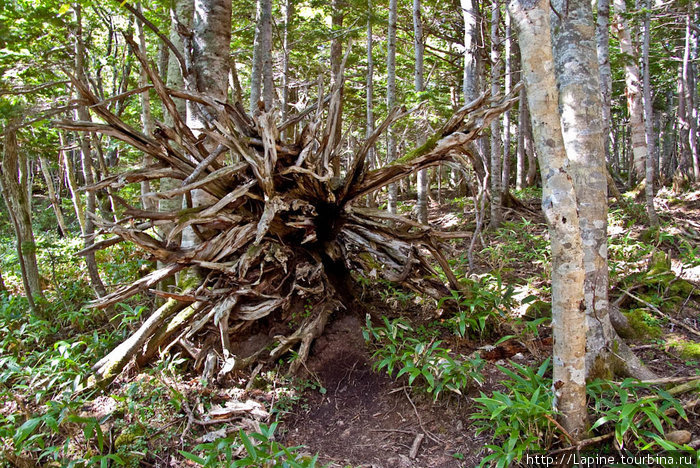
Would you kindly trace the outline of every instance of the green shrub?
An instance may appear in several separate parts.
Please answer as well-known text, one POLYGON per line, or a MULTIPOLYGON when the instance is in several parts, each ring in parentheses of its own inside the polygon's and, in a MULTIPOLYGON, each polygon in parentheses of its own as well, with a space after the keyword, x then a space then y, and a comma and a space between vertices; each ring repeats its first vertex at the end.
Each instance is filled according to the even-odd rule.
POLYGON ((436 399, 445 389, 461 395, 462 391, 476 384, 480 385, 483 381, 482 370, 484 363, 479 356, 468 358, 462 356, 455 358, 450 354, 450 350, 440 347, 441 341, 434 337, 429 340, 417 335, 416 331, 403 319, 389 320, 382 316, 383 326, 373 326, 368 314, 363 332, 365 340, 377 342, 378 348, 373 354, 374 370, 385 369, 391 377, 397 370, 397 378, 407 374, 409 387, 417 383, 436 399))

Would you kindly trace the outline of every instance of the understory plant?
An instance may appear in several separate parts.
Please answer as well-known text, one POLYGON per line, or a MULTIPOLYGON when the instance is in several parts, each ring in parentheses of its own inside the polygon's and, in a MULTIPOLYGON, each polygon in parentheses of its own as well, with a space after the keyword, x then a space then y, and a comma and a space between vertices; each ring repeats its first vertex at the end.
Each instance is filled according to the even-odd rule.
POLYGON ((179 451, 185 458, 201 466, 208 467, 249 467, 312 468, 318 467, 318 455, 311 456, 302 452, 302 446, 286 447, 274 440, 274 434, 277 427, 277 421, 269 426, 261 424, 259 432, 247 433, 240 428, 237 434, 198 445, 194 449, 203 455, 200 455, 184 451, 179 451))
POLYGON ((473 385, 481 385, 484 379, 481 371, 485 362, 477 355, 473 357, 458 356, 454 358, 449 349, 441 347, 442 342, 434 337, 421 337, 406 320, 401 318, 390 320, 382 316, 383 325, 373 326, 368 314, 363 332, 364 340, 376 342, 377 348, 373 354, 374 370, 385 370, 392 377, 396 370, 396 378, 407 375, 409 386, 419 386, 436 399, 446 390, 459 394, 473 385))
MULTIPOLYGON (((493 443, 486 446, 491 452, 482 459, 479 466, 491 466, 503 468, 521 460, 526 453, 542 453, 551 449, 556 439, 565 440, 567 436, 555 422, 557 414, 553 409, 553 400, 550 359, 546 359, 536 370, 516 363, 511 362, 512 370, 502 366, 496 366, 509 378, 501 382, 506 388, 505 392, 495 391, 490 397, 482 392, 480 397, 474 399, 476 411, 471 416, 477 427, 477 433, 492 432, 493 443)), ((603 380, 597 380, 586 385, 593 424, 590 429, 592 436, 610 434, 619 449, 684 451, 691 448, 665 439, 665 430, 673 426, 672 417, 677 416, 687 421, 687 416, 682 404, 671 392, 631 379, 627 379, 620 383, 603 380)))

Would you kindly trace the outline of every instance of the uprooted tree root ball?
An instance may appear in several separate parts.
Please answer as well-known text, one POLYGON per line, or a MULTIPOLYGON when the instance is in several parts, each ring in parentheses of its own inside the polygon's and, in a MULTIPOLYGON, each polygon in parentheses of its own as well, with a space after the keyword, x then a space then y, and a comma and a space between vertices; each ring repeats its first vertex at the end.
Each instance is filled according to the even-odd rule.
POLYGON ((516 103, 520 85, 505 97, 482 96, 457 111, 427 143, 392 165, 369 171, 365 159, 369 150, 390 124, 410 112, 396 107, 370 137, 358 147, 343 177, 333 172, 331 163, 339 148, 336 139, 342 78, 330 92, 307 110, 279 124, 275 109, 250 117, 239 103, 224 102, 202 95, 167 88, 132 41, 128 39, 170 116, 174 125, 158 123, 153 134, 147 136, 118 117, 79 80, 73 80, 83 99, 105 123, 63 120, 54 123, 60 128, 101 133, 120 139, 155 159, 154 165, 104 178, 85 189, 93 191, 105 190, 125 210, 118 222, 96 219, 102 233, 114 235, 83 251, 93 251, 126 240, 134 243, 160 263, 156 271, 93 302, 94 307, 105 308, 145 290, 182 271, 195 280, 184 292, 156 292, 169 299, 131 336, 94 366, 93 383, 107 382, 116 376, 133 357, 142 365, 176 345, 190 355, 208 380, 261 361, 274 360, 298 345, 292 372, 306 360, 312 341, 322 333, 331 313, 353 300, 348 286, 352 271, 379 277, 437 299, 461 288, 441 251, 441 241, 466 234, 438 232, 410 219, 365 206, 365 196, 416 171, 445 162, 459 163, 476 158, 469 145, 489 123, 516 103), (162 199, 184 196, 188 208, 178 211, 143 210, 130 206, 114 192, 128 183, 165 178, 183 181, 179 187, 148 194, 151 198, 162 199), (256 323, 288 323, 294 314, 296 330, 287 335, 280 334, 242 358, 236 354, 236 345, 256 323), (208 126, 194 131, 178 114, 174 99, 188 100, 204 118, 208 126), (176 240, 188 229, 199 240, 188 248, 176 240), (193 203, 195 190, 206 192, 206 203, 193 203), (283 138, 293 126, 299 126, 295 142, 283 138), (438 279, 437 267, 447 276, 447 285, 438 279))

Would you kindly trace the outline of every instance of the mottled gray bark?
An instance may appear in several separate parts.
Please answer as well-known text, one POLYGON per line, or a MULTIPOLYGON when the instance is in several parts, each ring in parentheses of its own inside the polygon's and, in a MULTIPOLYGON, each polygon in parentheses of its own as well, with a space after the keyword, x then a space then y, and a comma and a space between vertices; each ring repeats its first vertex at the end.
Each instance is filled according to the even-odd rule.
POLYGON ((282 101, 281 105, 282 109, 282 121, 286 120, 289 112, 290 88, 291 71, 290 70, 290 51, 292 35, 292 24, 294 13, 294 4, 292 0, 286 0, 285 5, 283 41, 283 53, 282 96, 282 101))
MULTIPOLYGON (((170 13, 171 19, 169 39, 182 56, 186 56, 183 38, 177 30, 189 30, 192 25, 194 6, 194 0, 177 0, 171 8, 170 13)), ((171 50, 168 63, 166 84, 172 89, 185 89, 185 81, 177 59, 171 50)), ((162 198, 158 200, 159 210, 163 212, 173 212, 181 209, 183 202, 182 195, 171 198, 162 198)), ((177 188, 180 184, 179 180, 164 177, 160 182, 160 191, 164 192, 177 188)), ((186 104, 184 100, 176 98, 174 100, 178 114, 185 121, 187 117, 186 104)), ((173 126, 173 117, 164 109, 163 114, 166 125, 173 126)), ((160 226, 159 231, 162 238, 167 239, 169 232, 168 228, 160 226)), ((180 235, 171 242, 180 244, 180 235)), ((168 284, 161 284, 162 289, 167 288, 168 284)), ((172 282, 170 279, 165 282, 172 282)))
MULTIPOLYGON (((421 4, 420 0, 413 0, 414 49, 415 56, 414 79, 414 87, 416 92, 422 92, 424 89, 424 55, 423 32, 423 27, 421 15, 421 4)), ((416 208, 418 221, 424 224, 428 224, 428 176, 427 169, 421 169, 417 175, 417 199, 416 208)), ((418 138, 417 145, 421 146, 424 142, 424 134, 418 138)))
MULTIPOLYGON (((85 53, 82 30, 82 14, 80 4, 75 3, 74 10, 76 23, 75 40, 75 75, 77 80, 87 84, 84 65, 85 53)), ((80 134, 78 138, 81 153, 83 174, 86 185, 91 185, 95 182, 91 144, 92 134, 80 134)), ((88 191, 86 197, 86 204, 85 229, 83 233, 85 249, 94 244, 94 221, 92 217, 96 212, 96 196, 94 191, 88 191)), ((98 297, 106 296, 106 290, 100 278, 94 252, 91 252, 85 255, 86 264, 92 287, 98 297)), ((76 120, 91 121, 90 113, 85 105, 78 105, 75 112, 76 120)))
POLYGON ((610 322, 608 298, 607 229, 607 171, 605 161, 600 86, 592 10, 588 0, 553 0, 552 5, 557 12, 567 10, 566 17, 551 14, 552 38, 564 143, 571 167, 579 207, 578 211, 583 245, 585 274, 584 293, 587 327, 586 350, 586 374, 588 378, 609 377, 616 365, 625 367, 620 372, 631 374, 642 368, 641 364, 616 334, 610 322), (626 362, 617 362, 616 358, 623 355, 626 362))
MULTIPOLYGON (((506 111, 503 115, 503 157, 501 186, 504 193, 508 192, 509 188, 511 171, 511 154, 510 147, 511 133, 510 128, 511 124, 510 111, 506 111)), ((513 78, 512 75, 513 72, 511 62, 512 47, 511 26, 511 18, 506 10, 505 19, 504 58, 504 91, 506 95, 511 91, 513 78)))
MULTIPOLYGON (((367 60, 366 83, 366 122, 365 137, 369 138, 374 131, 375 123, 373 98, 374 100, 374 71, 373 48, 372 25, 371 18, 373 9, 372 0, 368 0, 366 46, 367 60)), ((373 144, 367 155, 367 163, 370 168, 376 168, 376 149, 373 144)), ((367 206, 375 206, 374 194, 370 193, 367 197, 367 206)))
MULTIPOLYGON (((396 98, 396 39, 397 17, 397 0, 389 0, 389 14, 387 40, 387 94, 386 99, 387 105, 387 109, 392 109, 395 104, 396 98)), ((387 163, 390 163, 396 159, 396 140, 393 127, 388 128, 387 143, 387 163)), ((397 187, 395 183, 391 183, 388 188, 388 198, 387 209, 391 214, 396 214, 397 192, 397 187)))
POLYGON ((632 43, 629 24, 626 17, 627 13, 625 0, 613 0, 615 15, 615 23, 621 51, 625 57, 624 62, 627 105, 630 118, 630 128, 632 144, 634 174, 638 180, 645 177, 645 163, 647 156, 647 149, 645 131, 643 119, 642 88, 642 82, 637 61, 638 56, 632 43))
MULTIPOLYGON (((340 86, 340 106, 342 110, 344 98, 344 82, 338 83, 338 80, 344 80, 344 77, 339 75, 343 58, 342 41, 340 35, 343 26, 344 14, 344 4, 343 0, 331 0, 331 6, 333 13, 331 19, 333 34, 331 42, 331 52, 330 56, 331 66, 331 87, 340 86)), ((339 142, 342 138, 342 122, 343 112, 337 114, 337 123, 334 134, 332 136, 333 140, 329 142, 329 146, 338 148, 333 154, 331 160, 333 172, 336 177, 340 176, 341 162, 340 158, 341 154, 339 142)))
MULTIPOLYGON (((495 229, 501 225, 502 221, 502 197, 501 172, 502 144, 499 119, 494 119, 491 123, 491 131, 490 142, 491 146, 490 183, 491 194, 490 221, 490 228, 495 229)), ((500 92, 500 72, 501 68, 500 64, 501 60, 500 55, 500 40, 498 30, 500 19, 500 7, 497 2, 494 2, 491 10, 491 92, 494 97, 500 92)))
POLYGON ((646 12, 644 16, 643 41, 643 101, 645 130, 647 149, 647 155, 645 167, 645 198, 646 212, 652 227, 659 227, 659 220, 654 205, 654 161, 653 156, 655 152, 656 144, 655 145, 656 137, 654 130, 654 124, 652 94, 650 78, 649 63, 650 31, 650 12, 651 6, 649 0, 644 0, 646 12))
POLYGON ((38 265, 36 257, 36 245, 31 222, 31 200, 28 196, 29 178, 26 161, 26 152, 20 149, 17 142, 17 129, 14 123, 10 122, 4 130, 3 153, 0 168, 0 189, 16 234, 17 253, 20 265, 25 293, 33 312, 38 312, 33 298, 43 298, 38 265))
POLYGON ((549 18, 549 2, 545 0, 529 1, 513 0, 508 7, 517 26, 521 52, 523 73, 532 120, 533 131, 540 163, 543 187, 542 207, 549 226, 552 255, 552 325, 554 342, 553 355, 553 390, 555 395, 554 406, 559 411, 562 425, 575 439, 584 435, 587 421, 585 379, 586 322, 583 310, 583 287, 584 281, 582 240, 579 226, 577 196, 573 183, 574 175, 570 173, 557 106, 557 89, 554 75, 549 18))
POLYGON ((596 39, 600 84, 602 99, 603 127, 604 145, 606 153, 606 161, 610 161, 611 104, 612 88, 612 78, 609 51, 610 0, 597 0, 596 39))
MULTIPOLYGON (((272 21, 271 14, 271 0, 258 0, 257 7, 253 62, 251 76, 250 112, 254 114, 258 111, 259 102, 262 100, 264 108, 268 109, 272 106, 273 98, 271 56, 272 21), (265 76, 268 71, 270 76, 265 76)), ((229 28, 229 39, 230 37, 230 26, 229 28)))
POLYGON ((518 122, 516 157, 516 190, 522 190, 525 185, 525 178, 526 174, 525 167, 526 156, 525 151, 525 140, 523 124, 526 118, 526 90, 522 89, 520 93, 519 103, 518 122))
POLYGON ((61 149, 60 151, 63 158, 64 165, 66 172, 66 180, 70 192, 74 210, 80 229, 81 234, 85 232, 85 214, 84 205, 81 197, 80 196, 79 187, 76 178, 75 166, 73 160, 73 150, 68 151, 64 149, 66 146, 63 132, 59 132, 59 144, 61 149))
MULTIPOLYGON (((192 22, 192 67, 190 81, 195 91, 220 100, 226 100, 228 92, 228 78, 230 67, 231 17, 231 0, 194 0, 194 14, 192 22)), ((196 133, 209 125, 198 104, 192 101, 187 101, 187 124, 196 133)), ((182 234, 182 245, 190 247, 198 243, 199 239, 193 229, 185 229, 182 234)), ((199 206, 205 203, 209 198, 203 190, 194 190, 192 194, 192 206, 199 206)), ((206 136, 204 140, 204 147, 209 151, 213 151, 217 143, 206 136)), ((218 156, 222 159, 226 156, 218 156)))
MULTIPOLYGON (((151 115, 149 90, 140 93, 141 118, 142 130, 145 135, 152 136, 153 124, 151 115)), ((141 190, 141 202, 144 210, 151 211, 156 208, 155 200, 147 198, 145 195, 151 192, 150 181, 146 180, 141 182, 140 186, 141 190)), ((145 32, 143 22, 137 19, 137 31, 139 42, 139 46, 145 55, 147 53, 145 32)), ((145 69, 142 69, 139 77, 139 86, 146 86, 148 83, 148 77, 145 69)), ((147 155, 144 155, 143 163, 144 167, 152 163, 152 158, 147 155)), ((142 12, 140 1, 137 5, 137 11, 142 12)))

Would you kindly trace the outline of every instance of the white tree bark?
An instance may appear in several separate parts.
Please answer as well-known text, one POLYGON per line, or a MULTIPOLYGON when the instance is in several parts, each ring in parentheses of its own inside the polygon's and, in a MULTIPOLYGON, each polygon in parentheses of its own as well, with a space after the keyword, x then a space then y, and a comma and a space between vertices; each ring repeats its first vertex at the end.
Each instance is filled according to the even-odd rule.
MULTIPOLYGON (((396 99, 396 39, 397 17, 397 0, 389 0, 389 15, 387 39, 387 95, 386 99, 387 105, 387 109, 393 109, 396 99)), ((396 159, 396 139, 394 133, 393 127, 388 128, 387 153, 387 163, 390 163, 396 159)), ((388 188, 388 200, 387 209, 391 214, 396 214, 397 192, 397 187, 395 183, 391 183, 388 188)))
POLYGON ((621 51, 625 57, 624 61, 627 104, 630 117, 630 128, 634 161, 634 172, 637 179, 645 178, 645 163, 648 153, 643 118, 642 89, 642 82, 637 61, 638 56, 633 46, 629 26, 625 16, 627 12, 625 0, 613 0, 615 15, 615 27, 617 31, 621 51))
POLYGON ((590 3, 585 0, 552 0, 552 6, 558 12, 566 10, 566 18, 553 13, 551 17, 554 54, 564 141, 577 194, 581 234, 584 248, 585 284, 584 288, 585 308, 588 328, 586 360, 586 373, 589 378, 608 377, 616 371, 637 376, 650 376, 648 372, 615 332, 610 321, 608 298, 607 229, 607 174, 603 144, 603 131, 600 88, 593 19, 590 3), (615 356, 624 356, 624 362, 614 362, 615 356))
MULTIPOLYGON (((422 92, 424 89, 424 55, 423 32, 423 27, 421 15, 421 0, 413 0, 414 49, 415 55, 414 80, 414 87, 416 92, 422 92)), ((423 224, 428 224, 428 174, 427 169, 421 169, 417 175, 417 199, 416 208, 418 221, 423 224)), ((424 143, 424 135, 421 133, 416 144, 421 145, 424 143)))
POLYGON ((648 152, 645 167, 645 198, 646 212, 650 222, 651 226, 659 227, 659 220, 654 205, 654 160, 656 136, 654 130, 654 123, 652 95, 649 66, 650 30, 650 13, 651 5, 649 0, 645 0, 644 8, 647 10, 644 18, 643 41, 643 101, 646 143, 648 152))
MULTIPOLYGON (((491 146, 490 185, 491 192, 490 223, 490 227, 494 229, 498 228, 502 222, 502 196, 501 173, 502 144, 499 119, 494 119, 491 123, 491 146)), ((494 97, 500 92, 500 52, 499 48, 500 40, 498 32, 498 28, 500 21, 500 7, 497 2, 493 2, 491 13, 491 92, 494 97)))
POLYGON ((609 54, 609 32, 610 0, 597 0, 597 7, 596 34, 597 53, 599 69, 600 84, 602 99, 603 125, 604 145, 606 153, 606 161, 610 161, 610 137, 612 82, 611 68, 609 54))
MULTIPOLYGON (((258 0, 257 5, 256 26, 253 61, 251 79, 250 112, 254 114, 259 111, 258 106, 261 99, 266 110, 272 106, 274 91, 273 87, 271 59, 272 33, 271 0, 258 0)), ((229 28, 229 39, 230 37, 230 26, 229 28)))
MULTIPOLYGON (((152 136, 153 126, 150 105, 150 98, 148 90, 139 95, 140 99, 141 113, 141 121, 143 133, 148 136, 152 136)), ((141 190, 141 202, 144 210, 149 211, 155 209, 155 201, 145 196, 151 191, 149 179, 141 182, 140 186, 141 190)), ((137 31, 139 42, 139 46, 144 54, 147 54, 145 32, 143 22, 137 19, 137 31)), ((139 86, 146 86, 148 83, 148 77, 145 69, 142 69, 139 78, 139 86)), ((144 167, 151 163, 152 158, 144 154, 143 163, 144 167)), ((142 12, 140 1, 137 5, 137 11, 142 12)))
POLYGON ((583 247, 579 225, 577 197, 564 144, 557 106, 558 100, 550 36, 549 5, 548 0, 513 0, 508 7, 518 28, 523 70, 543 184, 542 207, 549 226, 552 254, 552 323, 554 343, 553 355, 553 390, 555 394, 555 408, 560 412, 562 425, 576 439, 584 434, 586 426, 585 364, 586 328, 585 314, 583 310, 583 247))
MULTIPOLYGON (((75 44, 75 76, 80 82, 87 83, 84 61, 85 57, 85 49, 83 41, 82 12, 80 4, 76 3, 73 7, 76 21, 75 44)), ((92 134, 78 135, 82 160, 83 173, 86 185, 92 185, 95 181, 91 145, 92 134)), ((91 216, 96 213, 96 196, 94 191, 88 191, 86 198, 86 204, 85 229, 83 233, 85 248, 90 247, 94 241, 94 221, 91 216)), ((100 278, 94 252, 85 255, 86 265, 92 286, 98 298, 106 295, 106 290, 100 278)), ((78 105, 75 111, 76 120, 90 121, 91 117, 86 105, 78 105)))
MULTIPOLYGON (((511 124, 510 111, 506 111, 503 115, 503 161, 501 186, 504 193, 508 192, 509 188, 511 169, 511 158, 510 145, 511 133, 510 128, 511 124)), ((512 85, 512 72, 511 57, 512 53, 511 18, 506 10, 505 19, 504 58, 504 93, 507 94, 511 91, 512 85)))

